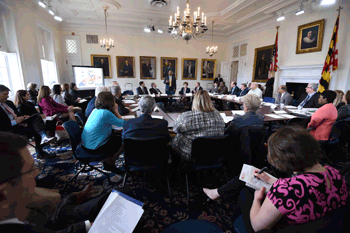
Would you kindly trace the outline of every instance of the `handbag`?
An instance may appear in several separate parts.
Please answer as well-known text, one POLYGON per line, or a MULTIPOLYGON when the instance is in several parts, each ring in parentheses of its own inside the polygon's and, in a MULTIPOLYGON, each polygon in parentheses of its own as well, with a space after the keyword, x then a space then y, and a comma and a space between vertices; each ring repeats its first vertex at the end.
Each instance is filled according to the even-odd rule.
POLYGON ((57 141, 66 140, 64 139, 69 139, 69 137, 68 133, 64 128, 62 125, 64 123, 60 120, 58 120, 56 124, 56 127, 55 136, 57 139, 57 141))

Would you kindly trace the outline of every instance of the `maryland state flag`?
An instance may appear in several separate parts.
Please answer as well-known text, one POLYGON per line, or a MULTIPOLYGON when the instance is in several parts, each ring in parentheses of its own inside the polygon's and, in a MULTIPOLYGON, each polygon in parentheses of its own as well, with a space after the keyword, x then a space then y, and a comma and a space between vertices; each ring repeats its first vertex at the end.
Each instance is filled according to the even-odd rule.
POLYGON ((328 52, 323 69, 321 78, 319 82, 320 84, 318 90, 321 93, 326 90, 328 89, 330 80, 332 76, 332 72, 338 69, 338 50, 336 47, 336 45, 338 41, 338 34, 339 22, 340 10, 334 27, 333 34, 330 44, 328 52))
POLYGON ((277 66, 278 60, 278 27, 277 30, 275 42, 272 56, 271 58, 270 69, 269 71, 274 71, 276 72, 278 68, 278 64, 277 66))

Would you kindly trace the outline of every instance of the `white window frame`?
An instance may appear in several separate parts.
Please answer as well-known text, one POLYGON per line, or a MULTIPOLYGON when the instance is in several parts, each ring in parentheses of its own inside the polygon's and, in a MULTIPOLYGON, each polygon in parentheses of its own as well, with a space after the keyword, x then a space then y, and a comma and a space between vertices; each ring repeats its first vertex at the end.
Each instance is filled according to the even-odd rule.
MULTIPOLYGON (((8 82, 7 80, 8 86, 6 83, 5 87, 6 86, 11 90, 9 94, 10 99, 13 100, 17 91, 21 89, 24 89, 23 80, 22 76, 21 76, 19 60, 17 54, 18 53, 12 53, 0 52, 5 58, 5 66, 4 66, 7 72, 8 82)), ((0 83, 3 84, 5 83, 0 83)))

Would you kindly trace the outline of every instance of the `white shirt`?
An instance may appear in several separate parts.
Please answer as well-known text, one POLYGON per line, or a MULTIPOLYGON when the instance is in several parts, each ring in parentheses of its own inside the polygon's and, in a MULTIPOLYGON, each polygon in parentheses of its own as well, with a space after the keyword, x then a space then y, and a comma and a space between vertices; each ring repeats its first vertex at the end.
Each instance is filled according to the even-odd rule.
POLYGON ((254 94, 258 96, 260 100, 261 98, 262 100, 262 91, 258 88, 254 89, 256 90, 251 89, 248 93, 249 94, 254 94))

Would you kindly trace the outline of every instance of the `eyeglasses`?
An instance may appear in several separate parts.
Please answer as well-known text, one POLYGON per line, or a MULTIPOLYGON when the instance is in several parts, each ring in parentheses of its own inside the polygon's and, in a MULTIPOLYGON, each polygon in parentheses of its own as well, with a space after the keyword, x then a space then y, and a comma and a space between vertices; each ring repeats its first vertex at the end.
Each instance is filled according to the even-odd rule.
POLYGON ((313 88, 311 87, 307 86, 306 88, 313 88))
POLYGON ((9 178, 3 181, 0 181, 0 184, 2 184, 7 182, 13 179, 15 179, 27 174, 29 174, 36 170, 37 170, 41 171, 43 167, 41 164, 37 164, 37 162, 35 161, 29 170, 23 173, 19 173, 19 175, 14 177, 9 178))

